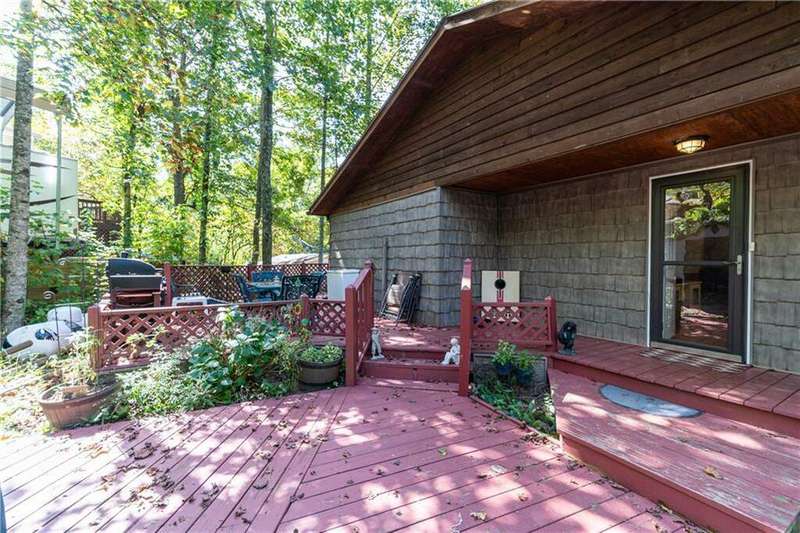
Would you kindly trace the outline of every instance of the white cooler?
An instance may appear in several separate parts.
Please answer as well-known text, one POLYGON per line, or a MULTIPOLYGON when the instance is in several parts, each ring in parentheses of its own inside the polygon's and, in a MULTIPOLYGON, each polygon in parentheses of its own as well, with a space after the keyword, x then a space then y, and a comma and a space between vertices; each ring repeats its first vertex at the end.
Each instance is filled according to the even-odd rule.
POLYGON ((327 294, 329 300, 345 300, 345 288, 355 282, 360 272, 358 269, 339 269, 337 270, 329 270, 327 273, 327 294))

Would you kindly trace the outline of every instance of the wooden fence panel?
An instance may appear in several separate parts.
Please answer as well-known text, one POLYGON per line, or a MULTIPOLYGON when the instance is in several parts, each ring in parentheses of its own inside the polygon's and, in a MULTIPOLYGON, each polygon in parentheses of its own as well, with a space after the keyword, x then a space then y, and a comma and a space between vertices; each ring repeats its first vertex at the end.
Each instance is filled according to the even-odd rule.
MULTIPOLYGON (((168 290, 172 291, 171 285, 175 284, 173 296, 180 296, 199 293, 209 297, 228 302, 242 302, 242 297, 239 288, 235 281, 234 276, 238 274, 250 279, 253 272, 266 271, 279 271, 288 276, 309 274, 328 271, 328 264, 318 264, 313 264, 255 265, 165 265, 164 272, 167 279, 172 281, 168 290)), ((327 281, 325 276, 319 291, 323 294, 327 292, 327 281)))

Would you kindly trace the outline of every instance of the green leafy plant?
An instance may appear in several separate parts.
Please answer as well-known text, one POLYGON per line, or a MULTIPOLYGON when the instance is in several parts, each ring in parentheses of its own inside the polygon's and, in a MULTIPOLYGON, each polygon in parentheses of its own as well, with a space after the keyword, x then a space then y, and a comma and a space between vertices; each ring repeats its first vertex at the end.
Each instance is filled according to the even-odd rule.
POLYGON ((300 361, 315 364, 329 364, 341 361, 343 353, 342 349, 336 345, 328 344, 320 347, 310 346, 303 351, 299 357, 300 361))
POLYGON ((506 341, 502 340, 498 342, 497 348, 492 358, 493 363, 498 366, 505 366, 514 363, 516 352, 516 346, 506 341))
POLYGON ((201 342, 192 349, 189 361, 189 369, 187 376, 198 387, 206 389, 213 404, 224 404, 233 402, 234 390, 230 367, 226 366, 223 357, 223 352, 220 348, 218 340, 201 342))
POLYGON ((79 332, 71 345, 64 355, 50 357, 46 364, 53 373, 55 378, 59 384, 67 386, 76 386, 80 385, 91 386, 97 382, 97 376, 91 361, 91 352, 97 344, 96 338, 88 332, 79 332))
POLYGON ((555 412, 550 394, 544 394, 533 400, 525 401, 519 399, 513 388, 495 379, 491 379, 476 386, 476 395, 502 412, 524 422, 535 429, 550 434, 556 434, 555 419, 555 412))
POLYGON ((214 401, 210 394, 209 386, 202 380, 189 379, 186 372, 187 357, 185 353, 168 354, 163 352, 154 354, 152 362, 146 368, 119 375, 120 388, 109 403, 95 418, 95 422, 106 422, 123 419, 167 414, 177 412, 214 406, 214 401))

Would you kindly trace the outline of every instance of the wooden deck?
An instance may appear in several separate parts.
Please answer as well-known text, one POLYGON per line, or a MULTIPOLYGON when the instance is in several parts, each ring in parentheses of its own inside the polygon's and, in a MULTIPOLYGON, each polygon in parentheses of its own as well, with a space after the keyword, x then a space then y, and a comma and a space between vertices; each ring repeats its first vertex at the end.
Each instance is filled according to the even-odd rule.
MULTIPOLYGON (((381 318, 375 318, 375 324, 381 332, 381 345, 387 353, 399 356, 406 355, 410 353, 427 352, 436 353, 439 360, 450 347, 450 338, 459 336, 458 327, 437 327, 418 325, 410 325, 402 323, 397 324, 392 320, 381 318)), ((314 341, 321 343, 327 342, 343 346, 345 337, 334 336, 314 335, 314 341)))
POLYGON ((658 510, 650 501, 607 480, 564 455, 557 444, 525 430, 476 403, 448 391, 396 387, 376 379, 374 383, 259 402, 232 405, 181 415, 77 430, 50 437, 33 436, 0 444, 0 480, 5 498, 7 518, 12 531, 186 531, 387 531, 407 528, 414 531, 516 531, 547 530, 676 531, 683 525, 658 510))
POLYGON ((645 495, 656 498, 700 523, 717 531, 793 531, 792 526, 797 527, 800 505, 800 440, 708 413, 686 418, 672 418, 647 414, 612 403, 600 394, 601 383, 551 369, 550 376, 557 413, 557 425, 567 451, 600 468, 617 480, 645 495))
POLYGON ((551 355, 551 367, 601 382, 613 384, 681 404, 711 412, 718 415, 800 438, 800 375, 754 367, 670 350, 654 349, 611 341, 582 337, 575 344, 577 356, 551 355))

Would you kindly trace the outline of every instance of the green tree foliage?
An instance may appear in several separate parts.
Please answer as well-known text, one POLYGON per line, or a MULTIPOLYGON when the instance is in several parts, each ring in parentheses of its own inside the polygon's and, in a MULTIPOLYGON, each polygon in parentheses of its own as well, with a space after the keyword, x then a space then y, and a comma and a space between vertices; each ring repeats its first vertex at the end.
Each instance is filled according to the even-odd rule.
POLYGON ((474 0, 285 0, 72 0, 44 1, 42 27, 48 27, 51 42, 38 81, 56 99, 71 104, 65 155, 79 158, 81 193, 102 201, 105 210, 121 214, 124 228, 118 244, 154 261, 244 263, 255 258, 268 262, 270 254, 316 251, 322 224, 305 213, 323 183, 329 180, 441 18, 478 2, 474 0))

